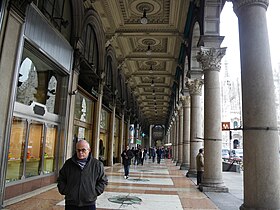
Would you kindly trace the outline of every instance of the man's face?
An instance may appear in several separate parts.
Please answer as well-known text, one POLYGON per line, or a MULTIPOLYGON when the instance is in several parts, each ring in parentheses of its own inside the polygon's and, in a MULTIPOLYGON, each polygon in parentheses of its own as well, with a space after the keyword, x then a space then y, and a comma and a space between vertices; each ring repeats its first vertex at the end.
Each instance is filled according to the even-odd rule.
POLYGON ((88 143, 87 143, 83 141, 79 142, 76 145, 76 151, 78 159, 84 159, 88 157, 90 150, 88 143))

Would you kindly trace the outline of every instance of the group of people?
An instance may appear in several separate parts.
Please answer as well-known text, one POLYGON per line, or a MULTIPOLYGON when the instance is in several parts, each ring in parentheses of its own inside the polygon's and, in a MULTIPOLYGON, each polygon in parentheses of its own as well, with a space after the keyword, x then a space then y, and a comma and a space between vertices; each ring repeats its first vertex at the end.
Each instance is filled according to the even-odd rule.
MULTIPOLYGON (((65 210, 96 210, 96 204, 95 204, 97 197, 103 193, 108 182, 107 176, 105 175, 103 163, 92 156, 92 155, 89 143, 85 140, 81 140, 76 143, 75 154, 65 162, 59 172, 59 176, 57 180, 57 186, 60 193, 65 196, 65 210)), ((131 150, 128 145, 125 150, 121 153, 122 161, 124 168, 124 176, 126 180, 129 175, 129 169, 132 159, 135 155, 132 149, 131 150)), ((203 177, 204 165, 203 149, 200 149, 198 155, 196 156, 197 168, 197 185, 201 183, 203 177)), ((162 157, 163 148, 150 148, 149 153, 154 163, 156 154, 158 156, 157 161, 159 164, 162 157)), ((140 159, 142 166, 148 150, 140 149, 137 154, 137 158, 140 159)))
POLYGON ((122 158, 122 162, 124 166, 124 178, 127 179, 128 179, 129 175, 129 169, 131 164, 137 165, 141 164, 142 165, 144 164, 144 160, 146 160, 148 154, 150 159, 151 157, 152 159, 153 164, 155 161, 155 157, 157 157, 157 162, 159 165, 162 158, 163 158, 164 150, 162 147, 158 147, 157 150, 155 147, 151 147, 148 152, 146 148, 140 148, 140 147, 135 149, 133 146, 131 150, 128 145, 125 150, 124 150, 121 155, 122 158))

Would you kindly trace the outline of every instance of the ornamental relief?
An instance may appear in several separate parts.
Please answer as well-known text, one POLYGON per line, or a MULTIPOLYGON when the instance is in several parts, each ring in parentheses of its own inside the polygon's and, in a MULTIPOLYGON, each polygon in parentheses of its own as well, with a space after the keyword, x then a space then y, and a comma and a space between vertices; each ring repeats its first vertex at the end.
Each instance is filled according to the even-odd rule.
POLYGON ((201 97, 202 93, 202 86, 204 82, 201 80, 197 79, 193 80, 189 79, 186 84, 186 85, 189 89, 191 95, 200 95, 201 97))
POLYGON ((221 60, 225 54, 226 50, 226 48, 211 48, 201 47, 196 57, 198 62, 199 62, 202 64, 202 68, 205 72, 205 70, 209 70, 220 71, 221 67, 221 60))
POLYGON ((239 9, 245 6, 255 5, 257 4, 264 7, 266 9, 268 8, 269 2, 268 0, 226 0, 232 2, 233 4, 233 9, 236 14, 238 13, 239 9))

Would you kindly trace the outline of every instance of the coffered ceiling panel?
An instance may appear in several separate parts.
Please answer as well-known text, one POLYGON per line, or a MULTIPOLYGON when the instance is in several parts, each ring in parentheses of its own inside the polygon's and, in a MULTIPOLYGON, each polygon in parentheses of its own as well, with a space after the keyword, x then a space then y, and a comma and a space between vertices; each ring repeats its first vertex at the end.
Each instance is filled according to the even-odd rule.
POLYGON ((175 76, 181 44, 183 43, 183 34, 190 0, 95 0, 93 6, 99 14, 104 27, 105 34, 110 43, 115 49, 117 59, 126 78, 126 82, 131 86, 132 91, 135 96, 144 118, 148 120, 150 124, 165 124, 168 116, 167 115, 170 104, 170 98, 172 94, 172 88, 175 80, 175 76), (147 23, 143 25, 140 21, 145 12, 147 19, 147 23))

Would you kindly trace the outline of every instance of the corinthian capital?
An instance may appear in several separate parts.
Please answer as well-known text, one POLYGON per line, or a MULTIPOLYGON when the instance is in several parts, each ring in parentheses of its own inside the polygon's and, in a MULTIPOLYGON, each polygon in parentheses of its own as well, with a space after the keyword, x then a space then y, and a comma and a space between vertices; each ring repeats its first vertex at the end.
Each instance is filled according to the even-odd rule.
POLYGON ((202 64, 202 68, 205 72, 205 70, 209 70, 220 71, 221 65, 221 60, 225 54, 226 50, 226 48, 216 48, 200 47, 200 51, 196 57, 198 62, 199 62, 202 64))
POLYGON ((201 95, 202 93, 202 89, 203 81, 198 79, 194 79, 194 80, 189 79, 186 83, 186 85, 189 89, 191 95, 201 95))
POLYGON ((234 12, 238 15, 240 9, 244 7, 245 6, 258 5, 263 7, 267 10, 269 4, 269 0, 230 0, 233 4, 233 8, 234 12))

